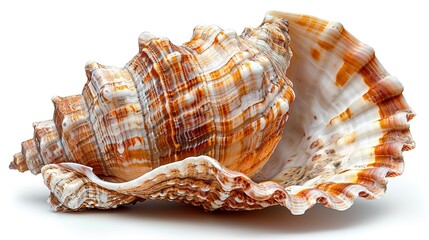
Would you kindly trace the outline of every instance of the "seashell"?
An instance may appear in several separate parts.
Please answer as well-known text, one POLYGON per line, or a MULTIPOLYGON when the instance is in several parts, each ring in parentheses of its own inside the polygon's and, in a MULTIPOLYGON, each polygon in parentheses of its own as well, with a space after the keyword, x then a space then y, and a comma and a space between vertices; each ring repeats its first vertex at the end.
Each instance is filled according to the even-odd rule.
POLYGON ((21 152, 15 155, 13 164, 21 171, 28 169, 37 175, 45 164, 68 162, 78 163, 94 168, 94 173, 130 181, 159 166, 184 159, 190 156, 208 155, 216 159, 225 166, 252 176, 260 170, 274 150, 282 135, 289 105, 294 97, 290 82, 285 76, 291 55, 289 47, 286 22, 281 20, 274 23, 267 23, 255 29, 249 29, 240 36, 213 26, 196 28, 192 39, 182 46, 176 46, 167 39, 154 37, 144 32, 139 38, 139 53, 123 68, 104 66, 95 62, 88 62, 85 68, 88 80, 81 95, 53 98, 55 109, 53 120, 34 123, 34 138, 23 142, 21 152))
POLYGON ((215 27, 197 27, 191 40, 179 47, 144 32, 139 39, 140 53, 122 69, 89 63, 86 68, 88 79, 82 95, 54 99, 55 111, 53 120, 34 124, 35 132, 33 139, 23 142, 21 152, 15 155, 11 167, 21 171, 42 172, 45 183, 51 192, 49 200, 54 210, 80 210, 88 208, 106 209, 149 199, 180 201, 202 207, 207 210, 253 210, 275 205, 285 206, 294 214, 302 214, 317 202, 339 211, 349 208, 357 196, 369 199, 383 197, 387 182, 386 178, 400 175, 403 170, 402 152, 415 147, 409 129, 409 121, 415 116, 402 95, 403 87, 395 77, 390 76, 377 59, 372 48, 362 43, 346 31, 341 24, 330 22, 309 16, 269 11, 260 27, 246 30, 239 36, 215 27))

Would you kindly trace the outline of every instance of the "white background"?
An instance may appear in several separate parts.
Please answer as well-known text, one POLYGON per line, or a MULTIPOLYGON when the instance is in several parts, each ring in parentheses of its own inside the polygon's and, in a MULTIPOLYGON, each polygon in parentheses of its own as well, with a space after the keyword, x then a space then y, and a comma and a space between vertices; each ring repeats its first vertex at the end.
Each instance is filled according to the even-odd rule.
POLYGON ((428 8, 422 5, 422 1, 319 1, 241 1, 178 1, 174 2, 158 1, 119 1, 115 3, 104 1, 85 3, 66 3, 39 1, 13 1, 0 3, 0 105, 0 175, 2 191, 0 197, 0 238, 9 235, 31 238, 60 239, 93 238, 116 239, 128 237, 143 239, 212 239, 224 239, 244 237, 248 239, 304 239, 325 238, 335 239, 380 238, 387 239, 394 236, 417 239, 409 235, 422 232, 429 227, 428 200, 428 118, 427 107, 429 95, 425 86, 428 81, 428 8), (193 207, 176 203, 151 201, 110 211, 93 210, 76 213, 54 213, 46 202, 49 192, 40 177, 8 170, 8 166, 13 154, 20 150, 20 142, 32 136, 32 122, 52 118, 53 108, 49 98, 55 95, 64 96, 80 93, 86 80, 83 68, 87 60, 94 60, 107 65, 122 66, 138 52, 137 39, 141 32, 148 31, 154 35, 169 37, 176 45, 190 39, 194 27, 198 24, 214 24, 241 32, 244 26, 258 26, 268 10, 276 10, 310 14, 326 19, 342 22, 347 29, 361 40, 375 48, 378 58, 391 73, 399 78, 405 87, 405 97, 418 115, 412 122, 412 132, 417 143, 417 149, 405 153, 406 168, 402 176, 390 179, 386 196, 382 200, 369 201, 360 199, 348 210, 340 212, 319 206, 314 207, 301 216, 292 216, 286 208, 275 207, 253 212, 220 212, 208 213, 193 207))

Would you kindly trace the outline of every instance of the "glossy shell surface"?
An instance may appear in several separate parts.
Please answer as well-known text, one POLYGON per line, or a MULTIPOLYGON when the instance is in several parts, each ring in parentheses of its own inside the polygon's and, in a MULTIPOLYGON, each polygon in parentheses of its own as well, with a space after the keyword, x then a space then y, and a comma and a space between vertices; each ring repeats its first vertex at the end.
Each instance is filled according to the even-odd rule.
POLYGON ((43 165, 67 162, 72 162, 92 167, 96 174, 117 178, 119 182, 132 180, 157 167, 193 156, 206 155, 216 159, 227 168, 253 176, 264 166, 281 138, 290 104, 294 98, 291 83, 285 76, 291 55, 286 21, 281 20, 271 23, 266 23, 257 28, 247 29, 239 36, 235 32, 223 30, 215 26, 200 26, 195 28, 192 39, 181 46, 174 45, 167 38, 157 38, 146 32, 139 37, 139 52, 123 69, 90 62, 85 67, 88 80, 81 95, 53 98, 55 109, 53 120, 34 123, 34 138, 23 142, 21 153, 16 154, 12 165, 23 171, 27 169, 34 173, 39 173, 43 165))
MULTIPOLYGON (((356 197, 380 198, 386 190, 387 178, 399 175, 403 172, 403 161, 402 152, 415 147, 409 129, 409 121, 415 116, 402 95, 403 87, 396 78, 391 76, 378 61, 372 48, 362 43, 344 29, 342 25, 309 16, 275 12, 268 12, 260 28, 245 30, 241 36, 254 42, 255 49, 261 52, 260 56, 271 55, 267 47, 281 50, 282 54, 275 54, 268 58, 267 65, 274 66, 272 72, 285 81, 279 88, 284 90, 269 108, 277 114, 263 121, 259 120, 251 132, 244 132, 252 136, 250 141, 260 145, 264 141, 270 142, 271 137, 261 137, 255 132, 266 129, 275 136, 271 148, 262 152, 262 162, 252 171, 237 167, 226 158, 221 158, 215 154, 192 153, 175 156, 174 161, 167 161, 137 173, 128 179, 122 174, 111 174, 104 169, 61 160, 60 144, 49 144, 51 151, 41 152, 34 149, 57 137, 53 127, 54 123, 49 121, 35 124, 36 136, 50 136, 23 143, 23 152, 16 156, 11 166, 23 170, 37 166, 41 170, 45 183, 51 191, 49 201, 55 210, 80 210, 88 208, 107 209, 147 199, 156 199, 186 202, 206 209, 243 210, 259 209, 274 205, 281 205, 289 209, 294 214, 302 214, 317 202, 340 211, 349 208, 356 197), (44 161, 29 161, 24 159, 37 158, 43 155, 59 160, 43 167, 44 161), (269 26, 276 26, 272 29, 276 34, 270 34, 269 26), (289 45, 293 53, 289 63, 289 45), (279 45, 264 44, 271 41, 279 45), (288 79, 293 82, 293 90, 288 79)), ((112 71, 109 76, 121 77, 123 86, 137 77, 120 69, 103 67, 94 62, 87 66, 90 82, 100 68, 112 71)), ((125 68, 130 69, 141 67, 133 74, 148 74, 143 65, 135 63, 138 55, 125 68)), ((198 27, 190 43, 201 44, 197 40, 206 34, 212 36, 213 27, 208 31, 199 31, 198 27)), ((150 39, 154 39, 151 35, 145 34, 140 39, 140 54, 150 39)), ((123 100, 132 105, 129 95, 135 94, 131 91, 125 94, 123 100)), ((87 84, 84 96, 96 92, 87 84)), ((224 66, 229 58, 219 57, 219 66, 224 66)), ((179 62, 173 59, 164 63, 171 67, 179 62)), ((263 73, 251 73, 272 76, 265 67, 263 73)), ((77 107, 76 114, 85 114, 84 110, 77 107)), ((226 94, 230 88, 225 88, 217 94, 226 94)), ((208 61, 198 59, 199 67, 208 61)), ((175 84, 171 89, 181 89, 180 84, 175 84)), ((225 97, 229 107, 232 103, 230 98, 225 97)), ((76 101, 83 101, 81 96, 75 96, 76 101)), ((219 154, 231 154, 220 150, 219 154)), ((153 134, 166 133, 158 130, 153 134)), ((55 118, 53 122, 64 122, 55 118)), ((135 99, 140 98, 137 90, 135 99)), ((170 108, 167 112, 180 108, 170 108)), ((62 102, 57 98, 53 102, 62 102)), ((92 116, 83 116, 86 120, 92 116)), ((90 119, 91 123, 98 122, 90 119)), ((105 135, 110 136, 108 130, 105 135)))

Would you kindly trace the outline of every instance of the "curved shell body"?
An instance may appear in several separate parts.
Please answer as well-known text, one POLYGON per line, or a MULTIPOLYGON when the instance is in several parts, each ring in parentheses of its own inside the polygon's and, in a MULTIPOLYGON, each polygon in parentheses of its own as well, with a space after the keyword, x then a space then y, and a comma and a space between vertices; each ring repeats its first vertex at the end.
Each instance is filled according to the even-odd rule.
MULTIPOLYGON (((256 131, 243 133, 254 141, 271 141, 278 146, 263 154, 254 152, 264 158, 268 156, 266 163, 259 164, 256 171, 247 173, 230 165, 230 160, 221 158, 222 152, 218 155, 204 156, 200 152, 180 155, 183 159, 162 165, 131 181, 123 182, 112 176, 102 176, 90 167, 73 163, 50 164, 42 168, 42 174, 51 194, 49 201, 55 210, 78 210, 88 208, 106 209, 147 199, 156 199, 180 201, 203 207, 208 210, 221 209, 232 210, 239 209, 250 210, 276 205, 287 207, 294 214, 301 214, 317 202, 341 211, 350 207, 356 197, 379 198, 384 194, 387 182, 385 177, 395 177, 403 172, 403 151, 415 148, 409 129, 409 121, 415 116, 402 95, 403 88, 396 78, 389 75, 376 58, 373 49, 359 41, 345 30, 341 24, 330 22, 309 16, 275 12, 269 12, 260 28, 244 31, 242 39, 253 39, 254 45, 261 50, 261 56, 266 56, 280 78, 286 83, 277 89, 285 89, 278 99, 279 105, 273 103, 274 111, 284 116, 256 123, 256 131), (294 97, 287 80, 282 74, 287 69, 286 75, 293 83, 296 96, 288 112, 289 118, 283 129, 287 108, 281 110, 282 102, 289 104, 294 97), (271 134, 282 134, 281 141, 271 137, 259 138, 257 133, 266 128, 273 129, 271 134), (279 43, 282 35, 287 39, 276 46, 284 50, 278 55, 267 47, 278 49, 265 42, 279 43), (284 34, 270 34, 264 27, 274 26, 284 34), (289 66, 289 45, 293 53, 289 66)), ((31 157, 38 154, 33 146, 39 144, 37 140, 23 143, 23 155, 31 157)), ((26 164, 21 164, 23 158, 18 154, 13 165, 25 168, 26 164)), ((205 36, 204 32, 199 32, 184 48, 192 48, 196 36, 205 36)), ((153 37, 144 34, 140 42, 150 42, 153 37)), ((138 56, 125 67, 131 72, 135 63, 138 56)), ((98 70, 89 70, 90 80, 98 70)), ((199 59, 198 66, 207 62, 199 59)), ((229 88, 222 90, 222 94, 227 94, 229 88)), ((228 143, 223 151, 230 151, 228 143)), ((98 65, 87 69, 100 69, 98 65)), ((182 89, 176 84, 174 89, 182 89)), ((263 76, 271 76, 264 72, 263 76)), ((131 73, 133 79, 138 78, 131 73)), ((141 49, 148 45, 142 44, 141 49)), ((245 152, 242 146, 240 152, 245 152)), ((36 136, 38 128, 36 123, 36 136)))
POLYGON ((70 162, 79 163, 93 168, 95 173, 124 180, 132 180, 157 167, 193 156, 206 155, 214 158, 230 169, 236 170, 252 176, 261 169, 272 153, 282 134, 289 106, 294 97, 286 72, 291 55, 286 21, 265 24, 255 29, 246 29, 241 36, 214 26, 195 28, 193 38, 182 46, 176 46, 167 39, 154 37, 148 33, 143 33, 139 39, 140 52, 123 68, 109 67, 91 61, 86 66, 88 81, 83 90, 82 95, 53 98, 55 109, 54 120, 34 124, 35 138, 23 143, 23 151, 15 156, 15 164, 21 171, 28 167, 34 173, 38 173, 44 164, 70 162))

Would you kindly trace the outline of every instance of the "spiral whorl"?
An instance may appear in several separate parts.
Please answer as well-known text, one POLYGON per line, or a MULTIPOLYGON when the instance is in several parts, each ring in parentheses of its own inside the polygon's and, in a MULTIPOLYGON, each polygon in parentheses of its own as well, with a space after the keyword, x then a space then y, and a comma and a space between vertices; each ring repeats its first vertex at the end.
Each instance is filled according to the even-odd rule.
POLYGON ((34 131, 34 137, 21 143, 21 152, 14 155, 14 159, 10 166, 22 172, 29 170, 34 174, 38 174, 43 166, 47 164, 64 162, 68 161, 67 157, 64 154, 64 150, 56 127, 54 121, 50 120, 39 122, 33 123, 34 131))
POLYGON ((114 177, 120 180, 132 180, 157 167, 193 156, 207 155, 217 160, 226 167, 253 176, 265 165, 281 138, 289 107, 294 98, 291 83, 285 74, 292 54, 290 50, 287 21, 280 20, 273 23, 265 23, 257 28, 246 28, 242 35, 213 26, 200 26, 195 28, 192 39, 181 46, 174 45, 167 38, 156 38, 146 32, 139 37, 139 53, 123 68, 105 66, 95 62, 88 62, 85 68, 88 80, 81 95, 52 98, 55 108, 53 120, 34 123, 34 138, 23 142, 21 153, 16 154, 10 167, 22 171, 30 170, 34 174, 39 173, 42 166, 53 163, 74 162, 93 168, 94 174, 114 177))

